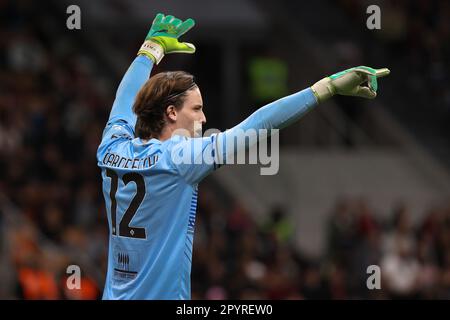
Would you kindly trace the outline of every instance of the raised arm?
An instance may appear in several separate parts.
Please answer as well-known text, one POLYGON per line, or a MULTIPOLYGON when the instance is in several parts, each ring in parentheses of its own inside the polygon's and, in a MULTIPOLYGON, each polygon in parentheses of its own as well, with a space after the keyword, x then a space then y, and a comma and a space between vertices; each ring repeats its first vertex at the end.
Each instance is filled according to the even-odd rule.
POLYGON ((132 108, 136 95, 149 78, 153 65, 157 64, 161 61, 165 54, 172 53, 195 53, 195 45, 188 43, 179 42, 178 38, 184 34, 195 25, 194 20, 188 19, 184 22, 170 15, 165 16, 159 12, 155 18, 144 42, 138 52, 138 55, 132 63, 121 81, 117 91, 114 103, 108 120, 107 127, 111 127, 115 124, 120 124, 125 125, 133 131, 136 121, 136 115, 133 113, 132 108))
POLYGON ((142 55, 138 55, 127 70, 119 85, 109 118, 108 126, 121 120, 126 121, 133 129, 136 122, 136 115, 133 113, 132 108, 136 95, 149 78, 153 65, 153 61, 148 56, 142 55))

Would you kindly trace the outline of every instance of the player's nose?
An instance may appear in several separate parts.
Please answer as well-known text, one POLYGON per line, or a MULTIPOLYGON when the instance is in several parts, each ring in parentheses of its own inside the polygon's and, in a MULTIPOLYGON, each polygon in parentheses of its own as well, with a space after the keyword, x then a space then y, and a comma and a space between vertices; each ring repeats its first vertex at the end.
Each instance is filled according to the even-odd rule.
POLYGON ((202 124, 202 125, 206 123, 206 117, 204 113, 202 111, 201 119, 200 120, 202 124))

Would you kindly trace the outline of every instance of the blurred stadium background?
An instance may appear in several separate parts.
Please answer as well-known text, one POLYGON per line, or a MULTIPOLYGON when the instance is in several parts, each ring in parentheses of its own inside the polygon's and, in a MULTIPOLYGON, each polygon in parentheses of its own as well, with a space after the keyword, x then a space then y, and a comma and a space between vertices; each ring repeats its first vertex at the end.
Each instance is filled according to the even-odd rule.
POLYGON ((0 0, 0 278, 0 299, 96 299, 101 296, 106 267, 108 231, 95 154, 119 82, 145 36, 156 12, 194 18, 198 24, 184 39, 197 45, 197 54, 167 57, 152 73, 168 70, 187 70, 195 75, 203 94, 208 128, 227 129, 267 102, 309 86, 322 77, 355 65, 390 67, 391 75, 380 82, 380 95, 373 101, 339 97, 313 110, 298 123, 281 132, 281 164, 277 176, 260 176, 257 165, 224 167, 200 184, 192 274, 193 299, 393 299, 397 298, 450 299, 450 2, 429 0, 355 1, 236 0, 152 1, 128 0, 62 1, 0 0), (80 265, 82 272, 82 290, 68 290, 65 285, 67 265, 80 265), (381 6, 381 30, 366 29, 366 7, 372 3, 381 6), (81 30, 66 29, 67 7, 76 3, 81 9, 81 30), (367 290, 368 265, 381 266, 382 290, 367 290))

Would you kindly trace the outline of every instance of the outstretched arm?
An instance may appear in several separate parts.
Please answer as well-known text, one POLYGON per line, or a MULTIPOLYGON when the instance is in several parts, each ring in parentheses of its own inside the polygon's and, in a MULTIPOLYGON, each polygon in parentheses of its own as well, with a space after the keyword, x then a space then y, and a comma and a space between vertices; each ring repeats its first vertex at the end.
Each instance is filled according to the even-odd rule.
POLYGON ((281 129, 298 120, 316 105, 330 98, 335 94, 371 98, 375 98, 378 86, 377 78, 389 75, 389 69, 374 69, 367 67, 356 67, 335 74, 319 81, 311 87, 273 102, 259 109, 238 125, 230 129, 206 138, 189 139, 175 146, 173 152, 174 159, 180 159, 182 155, 189 153, 188 161, 179 161, 176 166, 188 182, 193 184, 197 183, 204 177, 222 164, 226 164, 228 159, 233 159, 235 154, 241 150, 245 150, 258 141, 245 138, 251 130, 256 131, 256 137, 260 138, 257 130, 266 129, 270 135, 270 129, 281 129), (364 85, 367 81, 368 87, 364 85))
POLYGON ((239 149, 248 147, 248 142, 245 140, 240 140, 245 144, 241 145, 232 143, 232 144, 226 142, 242 133, 236 131, 246 131, 250 129, 257 130, 264 129, 268 130, 275 129, 281 129, 298 120, 314 106, 317 104, 325 101, 337 94, 342 95, 362 97, 372 99, 376 97, 376 92, 378 88, 377 78, 383 77, 391 73, 387 68, 379 69, 374 69, 369 67, 361 66, 353 68, 334 74, 319 81, 310 87, 299 92, 282 98, 259 109, 245 120, 233 128, 224 132, 220 140, 218 136, 219 154, 223 157, 218 159, 226 163, 226 157, 232 155, 239 149), (363 85, 367 82, 367 86, 363 85))

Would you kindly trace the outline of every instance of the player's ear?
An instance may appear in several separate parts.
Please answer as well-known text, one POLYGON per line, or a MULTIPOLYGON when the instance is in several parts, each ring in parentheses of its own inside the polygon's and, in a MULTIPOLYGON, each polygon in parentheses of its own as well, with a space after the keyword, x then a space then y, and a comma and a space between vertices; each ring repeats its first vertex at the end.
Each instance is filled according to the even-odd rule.
POLYGON ((176 121, 177 119, 177 114, 176 109, 174 105, 169 105, 166 109, 166 114, 169 120, 176 121))

